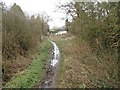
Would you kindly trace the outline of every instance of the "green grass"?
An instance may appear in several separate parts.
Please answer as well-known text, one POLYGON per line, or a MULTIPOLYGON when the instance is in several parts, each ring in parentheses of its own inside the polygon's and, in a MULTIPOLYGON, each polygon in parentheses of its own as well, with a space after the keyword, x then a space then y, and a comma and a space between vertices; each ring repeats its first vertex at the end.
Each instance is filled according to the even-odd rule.
POLYGON ((40 49, 39 52, 38 56, 36 58, 33 62, 29 67, 29 68, 22 73, 19 73, 15 75, 16 76, 12 78, 11 81, 10 81, 3 87, 6 88, 30 88, 32 87, 37 83, 43 78, 45 73, 45 69, 42 68, 45 66, 44 63, 49 60, 50 54, 50 52, 49 54, 51 47, 52 49, 52 44, 47 40, 45 40, 42 44, 40 49))
POLYGON ((60 80, 64 79, 64 74, 65 70, 64 63, 64 56, 63 47, 69 42, 63 39, 65 38, 57 37, 55 37, 50 39, 55 42, 57 45, 60 51, 60 60, 59 65, 58 78, 57 83, 56 83, 58 88, 61 88, 60 83, 62 82, 60 80))

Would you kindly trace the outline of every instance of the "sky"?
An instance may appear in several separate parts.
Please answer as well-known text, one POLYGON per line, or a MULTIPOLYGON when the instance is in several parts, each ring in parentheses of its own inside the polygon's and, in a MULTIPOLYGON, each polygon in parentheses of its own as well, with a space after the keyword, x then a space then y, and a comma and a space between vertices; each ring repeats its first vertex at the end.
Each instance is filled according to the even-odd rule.
POLYGON ((15 3, 20 6, 23 11, 26 14, 30 16, 34 14, 35 15, 39 14, 43 12, 45 12, 52 20, 47 23, 50 25, 50 28, 57 27, 59 27, 64 26, 65 22, 65 21, 61 19, 66 16, 65 15, 65 14, 60 12, 60 11, 57 10, 56 5, 59 5, 59 1, 61 3, 63 3, 67 1, 69 0, 3 0, 8 7, 10 7, 15 3))
MULTIPOLYGON (((65 21, 61 19, 66 17, 66 15, 56 8, 56 5, 59 5, 59 3, 64 3, 68 1, 72 1, 70 0, 1 0, 9 7, 10 7, 15 3, 20 6, 24 13, 28 15, 28 16, 41 14, 41 13, 45 12, 52 20, 47 23, 50 25, 50 28, 57 27, 61 27, 65 25, 65 21)), ((105 1, 107 0, 103 0, 101 1, 105 1)), ((97 0, 100 1, 102 0, 97 0)))

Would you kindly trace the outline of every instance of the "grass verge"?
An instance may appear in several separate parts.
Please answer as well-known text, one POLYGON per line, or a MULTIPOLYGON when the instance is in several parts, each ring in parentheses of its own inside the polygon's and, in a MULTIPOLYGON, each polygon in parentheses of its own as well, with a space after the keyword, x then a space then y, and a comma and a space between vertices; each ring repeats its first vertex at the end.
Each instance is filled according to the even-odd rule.
POLYGON ((61 55, 60 66, 58 77, 57 87, 60 88, 109 88, 114 87, 112 88, 118 87, 118 86, 117 77, 118 79, 117 72, 117 65, 116 60, 111 56, 106 54, 102 55, 101 53, 101 57, 99 57, 93 52, 91 47, 90 47, 88 43, 81 39, 76 38, 78 37, 68 36, 55 36, 51 37, 52 41, 56 42, 60 50, 61 55))
POLYGON ((52 44, 47 40, 43 41, 43 42, 39 51, 39 54, 38 55, 33 62, 29 67, 29 68, 15 75, 3 88, 30 88, 32 87, 41 80, 44 76, 46 70, 44 69, 45 65, 45 61, 46 62, 49 60, 50 56, 50 51, 52 47, 52 44))

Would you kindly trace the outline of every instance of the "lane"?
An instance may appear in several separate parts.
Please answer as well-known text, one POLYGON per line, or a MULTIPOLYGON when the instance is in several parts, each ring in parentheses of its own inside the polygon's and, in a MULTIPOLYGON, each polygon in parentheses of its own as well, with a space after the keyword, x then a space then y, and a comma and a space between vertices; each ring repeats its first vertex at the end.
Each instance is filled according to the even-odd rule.
POLYGON ((50 40, 49 40, 52 44, 53 45, 52 54, 52 59, 49 66, 48 70, 46 71, 46 75, 42 82, 40 86, 40 88, 56 88, 56 85, 57 75, 59 67, 60 53, 59 49, 55 42, 54 42, 50 40))

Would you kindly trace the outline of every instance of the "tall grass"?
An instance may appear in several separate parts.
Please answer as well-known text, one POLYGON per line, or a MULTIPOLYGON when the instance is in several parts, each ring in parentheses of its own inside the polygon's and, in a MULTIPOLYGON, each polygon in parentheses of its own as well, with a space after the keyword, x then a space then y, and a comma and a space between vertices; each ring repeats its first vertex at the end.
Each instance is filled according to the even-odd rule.
POLYGON ((47 70, 43 69, 45 67, 45 63, 48 62, 48 61, 50 57, 50 53, 49 53, 52 47, 52 44, 48 41, 47 40, 43 42, 39 51, 39 54, 34 61, 29 67, 29 68, 23 71, 22 72, 15 75, 3 88, 30 88, 32 87, 41 80, 42 80, 43 76, 44 78, 45 72, 47 70))

